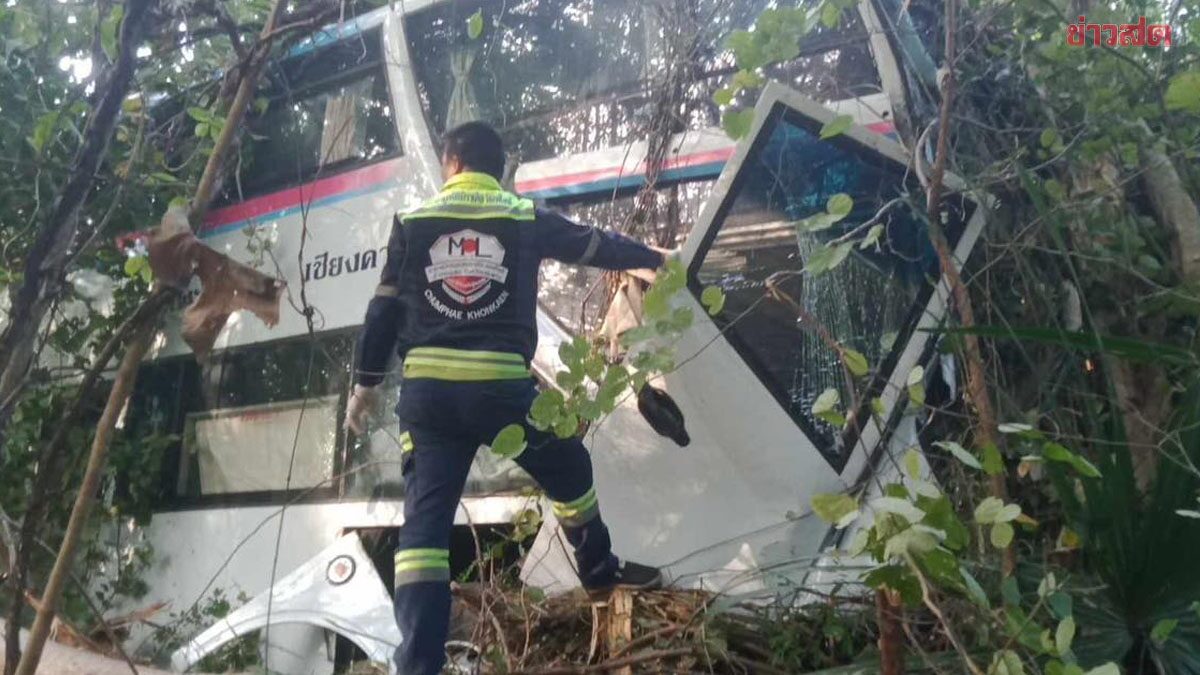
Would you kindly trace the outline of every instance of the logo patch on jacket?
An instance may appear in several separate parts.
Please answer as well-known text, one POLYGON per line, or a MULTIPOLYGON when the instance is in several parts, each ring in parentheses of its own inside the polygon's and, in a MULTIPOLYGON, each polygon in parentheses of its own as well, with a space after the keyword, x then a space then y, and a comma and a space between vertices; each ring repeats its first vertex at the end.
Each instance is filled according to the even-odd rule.
POLYGON ((505 284, 509 269, 503 265, 505 250, 499 239, 494 236, 467 229, 438 237, 430 249, 430 264, 424 270, 429 283, 440 282, 442 289, 450 299, 464 306, 471 305, 487 295, 494 282, 505 284))

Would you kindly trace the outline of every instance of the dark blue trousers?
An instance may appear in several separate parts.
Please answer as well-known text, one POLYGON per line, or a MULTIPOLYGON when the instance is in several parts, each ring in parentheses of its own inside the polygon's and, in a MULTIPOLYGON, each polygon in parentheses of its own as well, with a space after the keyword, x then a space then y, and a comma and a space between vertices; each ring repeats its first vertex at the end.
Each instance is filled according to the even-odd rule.
POLYGON ((528 447, 515 461, 537 481, 551 501, 568 541, 573 545, 580 578, 585 587, 601 587, 611 583, 618 565, 607 528, 600 518, 589 454, 579 438, 562 440, 529 427, 525 420, 537 392, 532 379, 479 382, 454 382, 430 379, 405 380, 396 412, 400 421, 405 487, 405 517, 396 554, 395 613, 402 641, 394 656, 400 675, 438 675, 444 663, 451 601, 448 546, 454 518, 477 447, 489 444, 503 427, 517 422, 525 425, 528 447))

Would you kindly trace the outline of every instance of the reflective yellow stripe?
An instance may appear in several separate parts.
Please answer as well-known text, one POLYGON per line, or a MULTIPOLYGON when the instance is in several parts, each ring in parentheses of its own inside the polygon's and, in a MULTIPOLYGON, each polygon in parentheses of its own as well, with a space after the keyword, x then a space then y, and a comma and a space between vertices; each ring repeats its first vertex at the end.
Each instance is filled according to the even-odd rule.
POLYGON ((407 549, 395 552, 395 560, 397 563, 402 561, 421 558, 448 559, 450 552, 446 549, 424 548, 417 548, 415 549, 407 549))
POLYGON ((447 179, 441 191, 472 190, 502 191, 502 186, 492 175, 482 172, 463 171, 447 179))
POLYGON ((524 366, 526 361, 522 355, 509 352, 499 352, 479 350, 466 350, 438 347, 416 347, 408 351, 408 356, 425 356, 480 361, 508 363, 518 364, 524 366))
POLYGON ((485 174, 458 175, 449 180, 440 193, 417 208, 401 216, 401 221, 423 218, 445 218, 474 220, 494 218, 518 220, 534 220, 536 215, 533 202, 502 190, 495 179, 485 174))
POLYGON ((529 378, 530 374, 523 357, 519 354, 433 347, 421 347, 410 350, 405 359, 403 372, 406 378, 424 378, 454 381, 480 381, 529 378))
POLYGON ((413 561, 397 562, 394 570, 397 574, 407 571, 421 569, 449 569, 449 560, 411 560, 413 561))
POLYGON ((403 453, 411 452, 414 448, 414 444, 410 432, 403 432, 398 439, 403 453))
POLYGON ((484 372, 444 366, 418 365, 410 365, 406 363, 404 370, 404 377, 410 379, 435 379, 448 381, 471 382, 499 380, 524 379, 530 377, 528 371, 517 372, 513 371, 484 372))
POLYGON ((563 516, 574 516, 582 513, 595 506, 598 502, 597 496, 593 487, 587 491, 583 496, 569 503, 561 503, 557 502, 553 503, 554 512, 558 515, 563 516))
POLYGON ((410 356, 405 359, 405 366, 424 366, 441 367, 460 370, 466 370, 489 373, 505 373, 528 374, 528 369, 523 365, 503 365, 497 363, 447 359, 427 357, 416 357, 410 356))
POLYGON ((531 209, 499 209, 451 205, 447 204, 432 208, 424 208, 405 215, 402 219, 403 221, 428 218, 442 218, 460 220, 472 220, 505 219, 527 221, 535 220, 535 212, 531 209))

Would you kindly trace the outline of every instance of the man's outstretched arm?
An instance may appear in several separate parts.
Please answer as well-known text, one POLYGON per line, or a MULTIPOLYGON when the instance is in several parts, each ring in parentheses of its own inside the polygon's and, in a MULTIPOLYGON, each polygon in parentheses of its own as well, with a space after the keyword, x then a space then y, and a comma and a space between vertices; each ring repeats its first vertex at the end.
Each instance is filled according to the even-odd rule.
POLYGON ((389 361, 395 350, 403 317, 403 305, 398 296, 398 284, 405 253, 402 226, 397 218, 393 224, 381 279, 375 294, 369 302, 363 327, 356 347, 354 380, 355 386, 347 406, 345 426, 358 434, 364 433, 366 420, 378 398, 377 387, 384 379, 389 361))
POLYGON ((538 239, 543 257, 554 259, 566 263, 583 265, 611 270, 656 269, 664 265, 664 254, 622 235, 578 224, 562 215, 543 209, 537 209, 534 225, 538 230, 538 239))

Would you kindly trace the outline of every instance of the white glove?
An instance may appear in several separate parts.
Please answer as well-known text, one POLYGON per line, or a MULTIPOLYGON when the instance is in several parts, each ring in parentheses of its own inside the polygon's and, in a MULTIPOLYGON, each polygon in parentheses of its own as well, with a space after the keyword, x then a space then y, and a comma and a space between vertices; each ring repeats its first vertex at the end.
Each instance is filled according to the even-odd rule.
POLYGON ((346 415, 344 424, 344 428, 351 431, 360 436, 366 434, 367 421, 378 405, 379 395, 378 387, 368 387, 356 384, 347 403, 346 415))

